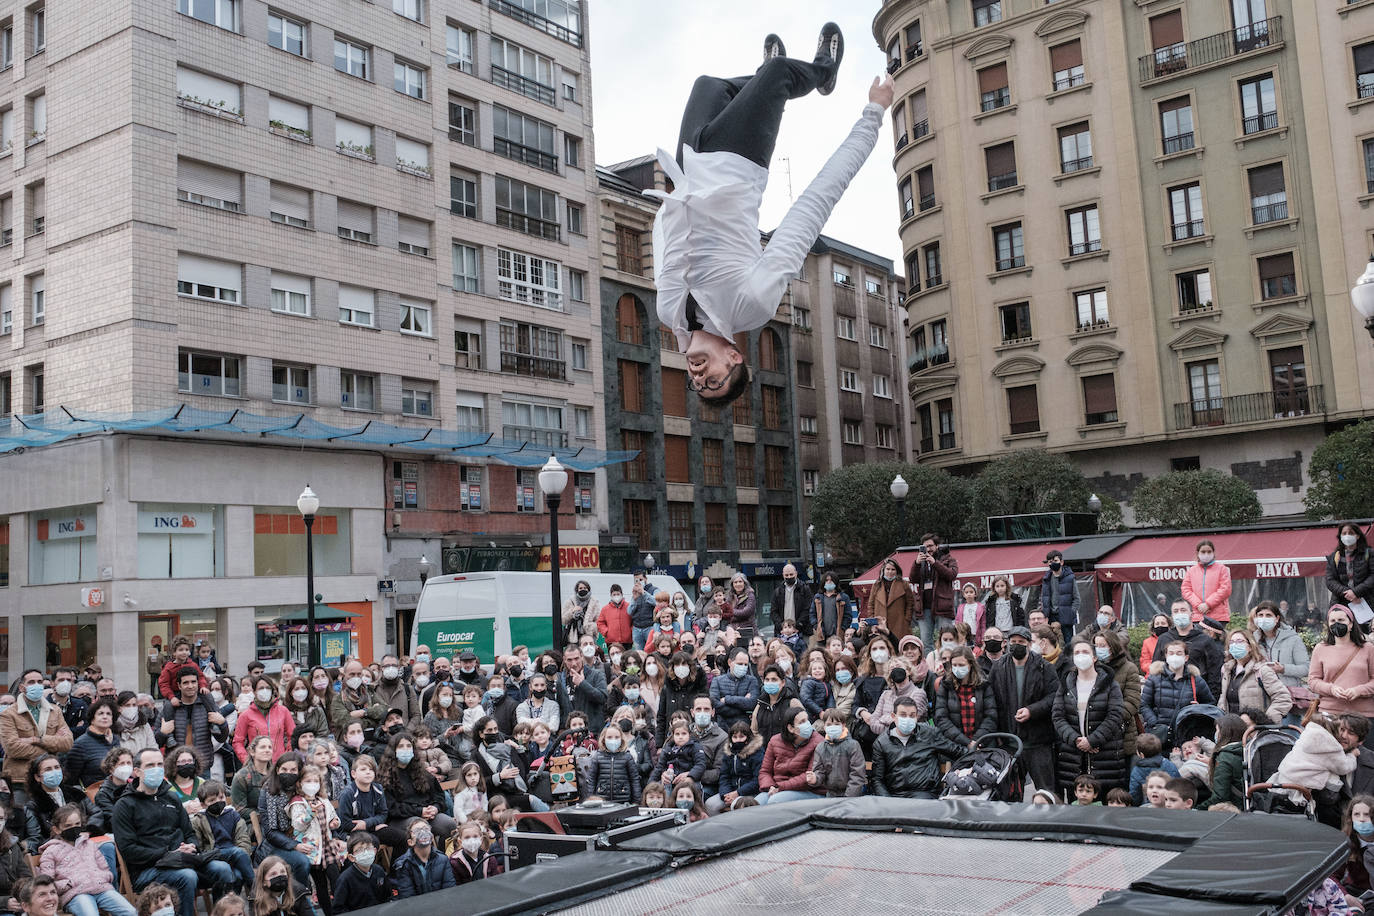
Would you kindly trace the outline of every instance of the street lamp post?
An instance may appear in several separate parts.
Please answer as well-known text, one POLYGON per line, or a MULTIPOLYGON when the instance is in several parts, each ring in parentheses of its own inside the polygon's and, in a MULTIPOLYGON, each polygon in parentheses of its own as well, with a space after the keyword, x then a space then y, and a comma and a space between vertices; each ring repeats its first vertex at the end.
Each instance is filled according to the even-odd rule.
POLYGON ((646 575, 652 574, 656 566, 656 559, 652 553, 646 553, 643 559, 646 575))
POLYGON ((539 473, 539 484, 549 510, 550 529, 551 609, 551 647, 556 653, 562 649, 561 594, 560 564, 557 516, 562 494, 567 486, 568 473, 552 454, 539 473))
POLYGON ((901 541, 906 535, 906 522, 905 501, 909 491, 909 485, 899 473, 890 484, 890 491, 898 506, 899 530, 899 542, 897 546, 901 546, 901 541))
POLYGON ((1094 492, 1090 497, 1087 503, 1089 510, 1095 515, 1095 531, 1100 530, 1100 518, 1103 506, 1101 499, 1094 492))
POLYGON ((815 561, 815 549, 814 542, 815 528, 814 524, 809 524, 806 529, 806 533, 808 541, 808 568, 810 573, 809 578, 814 582, 816 578, 817 572, 815 561))
POLYGON ((1351 295, 1354 308, 1365 320, 1365 327, 1374 338, 1374 256, 1372 256, 1365 270, 1357 280, 1351 291, 1351 295))
POLYGON ((418 569, 422 590, 432 570, 432 565, 426 555, 422 554, 418 564, 418 569))
POLYGON ((313 526, 320 504, 319 499, 308 484, 297 500, 297 507, 302 516, 306 530, 307 555, 306 560, 307 595, 306 615, 307 625, 307 645, 308 667, 313 668, 319 664, 318 647, 318 635, 316 630, 314 576, 313 563, 313 526))

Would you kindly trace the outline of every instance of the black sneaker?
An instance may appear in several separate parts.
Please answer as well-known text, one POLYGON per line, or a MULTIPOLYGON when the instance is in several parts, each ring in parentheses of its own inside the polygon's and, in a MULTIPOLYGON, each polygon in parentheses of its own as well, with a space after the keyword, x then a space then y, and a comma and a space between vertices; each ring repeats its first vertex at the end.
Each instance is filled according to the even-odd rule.
POLYGON ((765 63, 774 58, 786 56, 786 50, 782 40, 776 33, 771 33, 765 37, 763 61, 765 63))
POLYGON ((830 21, 822 27, 819 39, 814 63, 830 67, 831 71, 828 80, 816 89, 820 95, 829 95, 835 87, 839 64, 842 60, 844 49, 844 41, 842 33, 838 25, 830 21))

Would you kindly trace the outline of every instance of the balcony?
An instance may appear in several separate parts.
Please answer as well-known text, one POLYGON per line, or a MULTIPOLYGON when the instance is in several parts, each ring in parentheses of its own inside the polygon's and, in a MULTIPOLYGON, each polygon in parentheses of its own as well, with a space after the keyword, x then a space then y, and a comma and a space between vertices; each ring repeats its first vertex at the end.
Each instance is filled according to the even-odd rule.
POLYGON ((1101 251, 1101 239, 1093 239, 1081 242, 1072 242, 1069 247, 1069 257, 1075 257, 1101 251))
POLYGON ((1058 92, 1082 85, 1086 82, 1085 74, 1080 66, 1073 69, 1064 76, 1058 77, 1053 80, 1053 91, 1058 92))
POLYGON ((906 54, 905 58, 907 62, 915 60, 924 53, 922 42, 918 41, 906 49, 906 54))
POLYGON ((1021 268, 1025 266, 1025 258, 1023 254, 1017 256, 1002 258, 998 258, 996 262, 996 270, 1000 272, 1021 268))
POLYGON ((1357 75, 1357 98, 1364 99, 1374 97, 1374 73, 1363 73, 1357 75))
POLYGON ((566 380, 566 364, 561 360, 503 351, 500 355, 501 364, 500 372, 536 378, 556 380, 566 380))
POLYGON ((934 193, 921 195, 919 202, 919 208, 922 213, 933 208, 936 206, 936 199, 934 193))
POLYGON ((988 181, 988 189, 989 193, 1008 188, 1016 187, 1018 180, 1018 174, 1015 170, 1001 175, 989 176, 988 181))
POLYGON ((1008 106, 1010 102, 1009 87, 1002 87, 997 89, 982 93, 981 100, 981 112, 990 112, 1008 106))
POLYGON ((1258 205, 1252 205, 1252 224, 1257 225, 1289 219, 1288 206, 1286 200, 1270 204, 1258 205))
MULTIPOLYGON (((502 437, 508 441, 521 442, 552 448, 566 448, 568 444, 568 434, 560 430, 536 427, 502 426, 502 437)), ((627 468, 636 465, 636 460, 627 464, 627 468)), ((643 455, 642 451, 638 462, 642 463, 643 455)), ((632 479, 627 471, 626 480, 632 479)))
POLYGON ((947 364, 950 360, 948 344, 938 344, 914 352, 909 358, 908 367, 911 372, 919 372, 940 365, 947 364))
POLYGON ((897 136, 895 143, 895 149, 899 151, 909 144, 910 138, 906 131, 897 136))
POLYGON ((558 174, 558 158, 552 154, 538 149, 513 142, 509 140, 497 137, 493 139, 493 152, 512 160, 523 163, 554 174, 558 174))
POLYGON ((1222 397, 1200 399, 1174 404, 1176 429, 1188 429, 1270 421, 1325 413, 1323 387, 1319 385, 1222 397))
POLYGON ((1243 133, 1247 135, 1275 129, 1278 125, 1277 112, 1268 112, 1257 115, 1243 118, 1243 133))
POLYGON ((1179 43, 1156 50, 1139 58, 1139 81, 1143 83, 1182 72, 1218 63, 1237 56, 1282 43, 1282 16, 1271 18, 1185 43, 1179 43))
POLYGON ((491 82, 495 85, 515 91, 527 97, 551 106, 555 104, 555 91, 554 87, 546 85, 507 69, 494 65, 491 69, 491 82))
POLYGON ((930 133, 929 119, 923 119, 914 124, 911 131, 913 140, 918 140, 926 136, 930 133))
POLYGON ((505 0, 489 0, 488 6, 494 10, 579 48, 583 45, 580 34, 562 25, 505 0))
POLYGON ((508 210, 497 208, 496 213, 496 225, 503 227, 513 229, 528 235, 553 241, 560 241, 560 228, 558 223, 524 215, 508 210))
POLYGON ((1062 162, 1061 166, 1063 174, 1067 174, 1092 168, 1094 161, 1092 156, 1079 158, 1062 162))
POLYGON ((1164 137, 1163 148, 1164 155, 1172 155, 1193 149, 1195 145, 1195 134, 1190 132, 1164 137))
POLYGON ((1200 237, 1204 234, 1204 220, 1194 220, 1172 224, 1171 229, 1172 241, 1178 241, 1200 237))

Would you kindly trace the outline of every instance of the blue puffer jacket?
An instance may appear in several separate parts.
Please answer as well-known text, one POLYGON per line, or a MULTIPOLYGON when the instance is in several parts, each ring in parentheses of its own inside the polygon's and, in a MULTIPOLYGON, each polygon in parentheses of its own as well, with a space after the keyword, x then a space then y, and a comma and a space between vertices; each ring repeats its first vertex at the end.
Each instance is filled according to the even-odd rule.
POLYGON ((799 693, 802 704, 810 716, 814 723, 823 711, 834 707, 834 698, 829 684, 825 681, 808 677, 802 680, 799 693))
POLYGON ((716 715, 717 722, 723 730, 728 731, 731 725, 739 721, 748 721, 758 701, 761 686, 758 677, 750 671, 741 678, 736 678, 727 670, 712 679, 709 686, 709 693, 716 715))
POLYGON ((1056 620, 1064 627, 1071 627, 1077 624, 1078 607, 1079 601, 1076 591, 1074 573, 1066 564, 1057 576, 1048 569, 1042 579, 1041 608, 1049 619, 1056 620))
POLYGON ((759 790, 758 778, 764 752, 761 739, 757 736, 753 736, 740 754, 727 752, 722 758, 720 772, 719 794, 724 795, 733 791, 742 796, 753 796, 758 794, 759 790))
POLYGON ((1140 712, 1147 728, 1154 731, 1158 725, 1171 729, 1178 710, 1193 703, 1210 704, 1214 702, 1213 694, 1198 669, 1194 665, 1186 664, 1183 678, 1176 678, 1166 671, 1166 662, 1158 661, 1150 665, 1150 675, 1142 684, 1140 712))

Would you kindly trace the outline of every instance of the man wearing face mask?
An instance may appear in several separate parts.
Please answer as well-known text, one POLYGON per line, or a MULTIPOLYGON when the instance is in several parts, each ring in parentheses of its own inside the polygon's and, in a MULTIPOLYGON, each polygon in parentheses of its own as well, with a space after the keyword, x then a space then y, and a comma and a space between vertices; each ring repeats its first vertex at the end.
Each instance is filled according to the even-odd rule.
POLYGON ((870 788, 874 795, 932 799, 937 797, 941 782, 940 761, 957 759, 966 748, 950 741, 934 726, 921 721, 917 702, 911 697, 901 697, 894 704, 894 721, 891 727, 878 736, 873 743, 870 788))
POLYGON ((419 689, 419 703, 422 710, 429 709, 432 696, 439 685, 452 682, 452 664, 450 659, 444 656, 439 656, 433 660, 428 682, 424 685, 418 684, 414 685, 419 689))
POLYGON ((86 701, 73 696, 76 679, 76 668, 63 666, 56 669, 53 675, 53 688, 49 698, 62 712, 64 718, 72 732, 74 739, 79 738, 86 728, 86 717, 89 705, 86 701))
POLYGON ((373 698, 389 708, 397 708, 402 710, 408 729, 416 729, 422 722, 422 712, 415 691, 401 679, 402 670, 396 655, 388 654, 383 656, 380 682, 373 687, 373 698))
POLYGON ((783 621, 789 619, 795 620, 802 636, 811 638, 815 631, 813 603, 813 595, 808 585, 799 580, 795 564, 789 563, 783 567, 782 580, 774 589, 770 609, 770 617, 775 635, 781 633, 783 621))
POLYGON ((210 696, 199 692, 199 668, 189 662, 177 674, 174 682, 177 686, 180 703, 174 706, 170 700, 164 700, 160 712, 160 721, 154 725, 159 746, 165 748, 189 745, 194 746, 206 769, 198 775, 206 778, 215 756, 216 742, 222 743, 229 736, 225 717, 219 713, 210 696))
POLYGON ((16 788, 24 784, 31 761, 46 753, 60 755, 70 750, 74 742, 73 735, 60 710, 44 698, 43 673, 37 669, 26 669, 17 685, 19 698, 15 703, 0 711, 0 745, 5 752, 2 774, 15 789, 15 804, 22 803, 24 793, 16 788))
POLYGON ((1099 607, 1094 620, 1086 629, 1085 634, 1090 641, 1103 631, 1113 632, 1124 645, 1129 642, 1129 635, 1126 627, 1118 620, 1114 607, 1108 603, 1099 607))
POLYGON ((702 692, 693 698, 691 709, 692 721, 690 732, 692 739, 703 748, 706 759, 706 767, 701 779, 703 797, 710 797, 716 794, 720 780, 720 770, 728 735, 714 722, 714 711, 711 698, 702 692))
POLYGON ((1174 642, 1183 642, 1187 648, 1188 661, 1200 671, 1213 696, 1220 696, 1221 674, 1223 656, 1220 644, 1194 623, 1189 602, 1181 598, 1174 602, 1171 608, 1171 616, 1174 626, 1158 638, 1152 661, 1165 661, 1167 647, 1174 642))
POLYGON ((1042 580, 1040 607, 1049 621, 1059 623, 1063 637, 1067 641, 1074 632, 1077 625, 1081 600, 1076 588, 1074 573, 1063 560, 1062 551, 1052 550, 1046 556, 1045 560, 1047 568, 1042 580))
POLYGON ((485 680, 485 674, 479 666, 477 657, 474 651, 470 649, 463 649, 458 657, 458 669, 454 674, 454 684, 460 690, 462 685, 478 685, 485 680))
POLYGON ((348 724, 355 720, 361 721, 365 732, 370 732, 376 729, 386 714, 388 707, 374 698, 371 691, 363 682, 363 666, 357 658, 348 660, 343 670, 340 689, 330 698, 328 718, 336 737, 341 739, 348 724))
MULTIPOLYGON (((997 704, 998 716, 997 731, 1017 735, 1023 742, 1022 762, 1035 788, 1055 791, 1056 781, 1055 733, 1052 718, 1052 709, 1058 682, 1054 668, 1039 654, 1029 651, 1033 636, 1027 628, 1018 626, 1007 631, 1005 653, 993 666, 989 677, 997 704)), ((1032 790, 1027 786, 1028 798, 1032 790)))
POLYGON ((760 687, 760 682, 749 662, 747 650, 738 646, 728 650, 725 670, 710 681, 709 694, 716 716, 722 727, 728 730, 737 723, 748 722, 751 714, 758 703, 760 687))
POLYGON ((653 625, 656 602, 652 591, 646 587, 647 583, 642 574, 636 574, 632 588, 629 612, 632 628, 632 636, 635 648, 643 651, 650 631, 653 625))
POLYGON ((995 663, 1007 655, 1005 638, 1001 630, 994 626, 990 626, 985 630, 982 647, 984 651, 977 659, 977 663, 985 679, 988 679, 995 663))
POLYGON ((430 824, 417 816, 407 826, 407 850, 393 865, 393 877, 399 898, 409 898, 457 886, 449 860, 435 849, 435 838, 430 824))
POLYGON ((594 734, 599 734, 604 725, 607 688, 604 674, 598 666, 585 664, 585 659, 578 647, 569 645, 563 652, 564 670, 557 674, 556 683, 557 697, 562 721, 567 722, 573 710, 585 711, 588 717, 587 727, 594 734))

